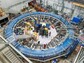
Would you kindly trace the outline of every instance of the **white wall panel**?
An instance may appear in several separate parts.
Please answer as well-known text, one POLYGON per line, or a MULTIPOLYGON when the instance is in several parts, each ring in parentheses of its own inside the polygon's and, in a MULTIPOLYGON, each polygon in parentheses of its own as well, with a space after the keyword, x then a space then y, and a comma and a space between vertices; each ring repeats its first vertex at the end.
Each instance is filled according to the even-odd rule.
POLYGON ((33 0, 0 0, 0 6, 3 8, 6 9, 7 12, 17 13, 20 12, 21 9, 26 6, 28 6, 28 2, 33 0), (21 2, 26 1, 26 2, 22 3, 21 2), (10 8, 9 10, 8 8, 10 8), (18 4, 19 3, 19 4, 18 4), (21 4, 20 3, 21 3, 21 4), (16 5, 17 4, 17 5, 16 5), (7 9, 8 9, 8 10, 7 9))
POLYGON ((0 6, 4 8, 8 8, 8 7, 17 3, 20 2, 25 1, 23 0, 0 0, 0 6))
POLYGON ((71 3, 67 1, 64 2, 65 7, 72 8, 72 3, 71 3))

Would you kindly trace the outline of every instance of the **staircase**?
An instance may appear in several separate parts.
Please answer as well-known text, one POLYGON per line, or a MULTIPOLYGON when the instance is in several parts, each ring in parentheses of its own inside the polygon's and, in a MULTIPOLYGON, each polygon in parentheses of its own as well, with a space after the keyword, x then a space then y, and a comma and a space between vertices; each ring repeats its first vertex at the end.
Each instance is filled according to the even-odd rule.
POLYGON ((10 63, 23 63, 19 58, 18 56, 17 58, 17 56, 12 50, 7 47, 2 51, 2 52, 4 56, 8 59, 10 63))

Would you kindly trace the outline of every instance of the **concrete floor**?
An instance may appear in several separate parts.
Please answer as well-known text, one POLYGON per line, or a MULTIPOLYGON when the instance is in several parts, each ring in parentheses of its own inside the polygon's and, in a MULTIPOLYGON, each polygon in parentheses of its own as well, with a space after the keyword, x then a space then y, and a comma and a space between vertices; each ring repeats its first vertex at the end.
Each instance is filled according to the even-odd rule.
POLYGON ((73 63, 76 57, 77 53, 75 50, 67 59, 62 59, 62 57, 58 63, 73 63))

